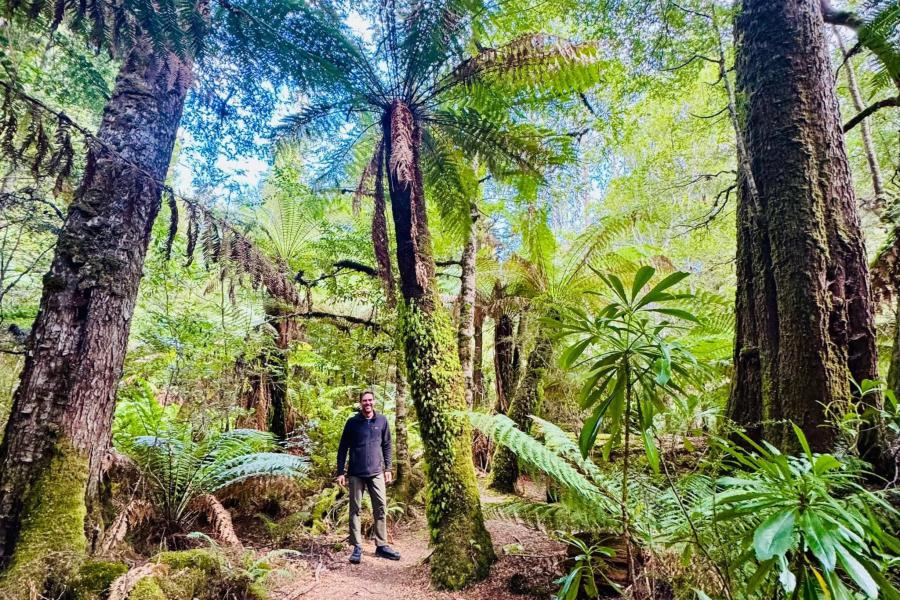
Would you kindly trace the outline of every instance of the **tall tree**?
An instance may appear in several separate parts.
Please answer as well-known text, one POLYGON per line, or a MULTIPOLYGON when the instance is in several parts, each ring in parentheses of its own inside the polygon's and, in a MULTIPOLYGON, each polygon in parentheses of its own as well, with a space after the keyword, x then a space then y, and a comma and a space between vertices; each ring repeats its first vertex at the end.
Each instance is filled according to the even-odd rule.
MULTIPOLYGON (((391 202, 402 303, 399 338, 405 350, 410 395, 417 412, 424 446, 428 489, 426 507, 434 552, 430 560, 432 580, 441 588, 459 588, 486 575, 495 556, 482 518, 471 454, 469 426, 452 412, 465 407, 462 375, 450 317, 438 298, 425 199, 426 185, 439 200, 436 205, 448 222, 470 222, 471 184, 464 167, 476 159, 494 177, 523 172, 535 178, 545 168, 566 159, 572 138, 509 117, 514 109, 572 95, 572 90, 596 83, 595 48, 537 35, 526 35, 497 48, 482 49, 473 56, 467 38, 487 14, 472 3, 448 0, 419 5, 378 1, 359 7, 375 17, 375 39, 370 43, 356 37, 329 14, 301 3, 258 3, 243 12, 247 38, 271 41, 271 67, 290 76, 315 101, 285 122, 286 137, 316 134, 339 140, 337 149, 327 157, 331 173, 346 173, 354 145, 367 144, 382 166, 391 202)), ((362 169, 364 177, 375 177, 382 169, 362 169)))
POLYGON ((474 363, 475 347, 476 279, 477 233, 476 223, 479 215, 477 207, 473 202, 471 212, 472 220, 463 250, 461 260, 461 282, 459 296, 459 317, 457 337, 458 350, 464 381, 466 405, 469 409, 473 408, 475 395, 474 363))
POLYGON ((42 589, 50 579, 74 565, 85 550, 85 519, 98 486, 101 461, 109 446, 116 387, 122 368, 130 324, 152 224, 160 208, 161 196, 187 91, 191 84, 194 52, 184 52, 179 56, 138 28, 135 41, 125 52, 122 65, 95 139, 90 144, 84 175, 59 236, 50 272, 45 276, 40 309, 32 330, 29 350, 0 450, 0 556, 5 562, 4 590, 14 596, 30 594, 26 580, 42 589))
POLYGON ((824 32, 823 14, 819 3, 802 0, 744 0, 735 25, 737 52, 737 84, 743 141, 749 162, 749 172, 741 172, 738 213, 737 290, 737 330, 734 357, 736 376, 727 412, 738 422, 785 449, 796 444, 788 420, 802 427, 814 449, 827 450, 834 441, 835 429, 827 423, 826 407, 845 405, 851 400, 850 379, 877 378, 875 336, 865 255, 824 32))

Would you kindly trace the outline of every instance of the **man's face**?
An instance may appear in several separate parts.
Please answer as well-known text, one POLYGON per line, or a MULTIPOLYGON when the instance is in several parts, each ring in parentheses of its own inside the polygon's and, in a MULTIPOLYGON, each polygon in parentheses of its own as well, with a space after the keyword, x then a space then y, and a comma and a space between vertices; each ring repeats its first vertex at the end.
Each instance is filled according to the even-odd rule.
POLYGON ((361 397, 360 402, 360 408, 362 412, 366 417, 371 416, 374 412, 374 396, 370 393, 366 393, 361 397))

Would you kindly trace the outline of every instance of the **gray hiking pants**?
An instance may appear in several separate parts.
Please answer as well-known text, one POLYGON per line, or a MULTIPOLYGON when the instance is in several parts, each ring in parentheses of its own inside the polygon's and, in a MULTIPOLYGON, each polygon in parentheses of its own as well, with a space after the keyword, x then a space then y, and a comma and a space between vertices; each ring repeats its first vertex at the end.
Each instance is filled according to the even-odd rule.
POLYGON ((350 510, 349 522, 350 530, 350 543, 355 546, 362 546, 362 540, 360 518, 360 510, 364 491, 368 490, 371 501, 375 523, 374 532, 375 541, 377 546, 387 546, 386 515, 386 490, 383 473, 372 477, 365 477, 349 476, 350 510))

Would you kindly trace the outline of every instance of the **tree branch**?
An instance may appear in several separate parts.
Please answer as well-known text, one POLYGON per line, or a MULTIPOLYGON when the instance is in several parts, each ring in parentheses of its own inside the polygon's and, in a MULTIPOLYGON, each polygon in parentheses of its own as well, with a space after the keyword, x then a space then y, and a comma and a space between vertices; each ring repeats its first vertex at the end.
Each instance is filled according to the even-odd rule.
POLYGON ((853 11, 841 10, 834 8, 831 4, 830 0, 820 0, 822 14, 825 22, 829 24, 847 27, 856 31, 863 25, 863 21, 861 17, 853 11))
POLYGON ((868 117, 882 108, 891 107, 900 107, 900 96, 887 98, 874 103, 863 110, 847 122, 843 127, 843 131, 846 133, 852 129, 868 117))
POLYGON ((366 319, 349 315, 342 315, 320 311, 305 311, 284 315, 278 315, 278 319, 292 318, 315 319, 321 319, 333 322, 334 326, 347 330, 349 325, 356 325, 370 328, 377 331, 382 331, 383 327, 379 323, 366 319))

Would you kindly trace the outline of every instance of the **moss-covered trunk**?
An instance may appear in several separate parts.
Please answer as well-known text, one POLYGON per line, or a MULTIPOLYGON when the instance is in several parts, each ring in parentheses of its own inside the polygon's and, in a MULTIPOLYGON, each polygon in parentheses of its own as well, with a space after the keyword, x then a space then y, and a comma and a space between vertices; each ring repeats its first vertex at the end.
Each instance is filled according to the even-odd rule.
MULTIPOLYGON (((530 430, 529 416, 540 410, 543 396, 543 384, 544 376, 552 358, 553 346, 549 335, 541 330, 534 348, 529 356, 524 374, 509 409, 508 417, 515 422, 519 429, 525 432, 530 430)), ((498 444, 492 460, 490 488, 507 493, 513 493, 519 477, 519 467, 516 455, 504 446, 498 444)))
POLYGON ((0 448, 0 555, 7 567, 3 582, 5 597, 27 596, 32 585, 40 592, 48 575, 48 555, 83 554, 85 543, 83 524, 86 503, 96 495, 101 462, 109 446, 117 383, 121 373, 134 306, 153 221, 159 211, 162 189, 159 182, 165 178, 191 75, 191 65, 171 55, 165 57, 152 52, 150 44, 139 44, 129 53, 119 73, 113 94, 106 106, 98 135, 101 142, 90 149, 85 174, 57 243, 51 269, 45 277, 40 309, 32 330, 29 351, 0 448))
POLYGON ((484 525, 471 455, 471 432, 465 420, 453 415, 453 411, 465 409, 462 377, 449 316, 438 300, 434 280, 434 264, 427 222, 419 154, 421 132, 413 112, 403 102, 395 101, 384 116, 383 123, 389 189, 397 243, 397 257, 403 301, 399 335, 404 347, 411 396, 417 412, 425 453, 427 486, 426 509, 433 552, 430 559, 432 581, 439 587, 457 589, 487 576, 495 556, 489 535, 484 525))
POLYGON ((742 180, 738 211, 736 374, 728 411, 734 420, 786 450, 798 447, 788 420, 801 426, 815 451, 831 449, 836 433, 826 418, 826 406, 846 404, 851 398, 849 379, 876 378, 875 337, 864 245, 857 214, 819 3, 802 0, 745 0, 735 26, 737 48, 737 94, 743 137, 755 191, 742 180))

